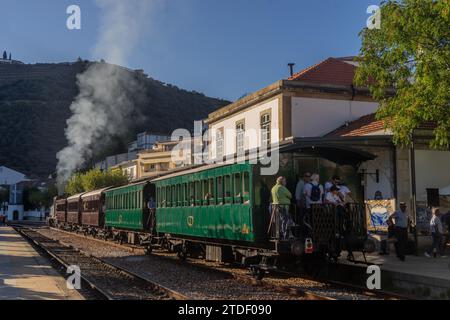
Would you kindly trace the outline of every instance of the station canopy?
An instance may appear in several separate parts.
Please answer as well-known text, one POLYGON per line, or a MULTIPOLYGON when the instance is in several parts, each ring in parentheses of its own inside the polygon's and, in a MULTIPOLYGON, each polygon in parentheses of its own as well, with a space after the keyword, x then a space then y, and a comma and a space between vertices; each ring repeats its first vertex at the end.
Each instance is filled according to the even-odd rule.
POLYGON ((289 152, 297 152, 319 157, 329 160, 340 165, 350 165, 355 166, 366 161, 373 160, 377 157, 369 152, 353 147, 353 143, 341 141, 338 143, 331 141, 328 139, 294 139, 285 144, 280 145, 280 153, 289 152))

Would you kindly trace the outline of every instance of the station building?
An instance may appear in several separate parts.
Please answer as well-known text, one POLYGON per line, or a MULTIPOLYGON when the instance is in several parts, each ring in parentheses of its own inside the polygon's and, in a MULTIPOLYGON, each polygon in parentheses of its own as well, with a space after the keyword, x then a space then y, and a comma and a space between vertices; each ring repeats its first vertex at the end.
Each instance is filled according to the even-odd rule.
POLYGON ((339 174, 359 201, 373 201, 376 192, 380 191, 384 199, 393 201, 390 210, 395 210, 399 202, 404 201, 409 204, 411 218, 416 222, 420 233, 427 234, 430 215, 429 206, 439 205, 450 185, 450 171, 447 166, 450 161, 450 150, 435 151, 428 148, 434 124, 424 124, 414 132, 414 142, 411 148, 401 148, 394 145, 392 139, 392 133, 384 129, 383 123, 375 119, 374 114, 379 106, 372 98, 368 89, 355 86, 353 81, 358 64, 352 56, 342 58, 329 58, 317 64, 292 75, 287 79, 278 81, 210 114, 206 122, 209 127, 210 140, 209 151, 212 159, 218 159, 267 146, 277 145, 281 153, 279 174, 289 177, 287 186, 294 191, 297 178, 305 172, 318 172, 321 176, 321 183, 325 183, 333 174, 339 174), (251 129, 255 130, 259 133, 257 139, 250 139, 245 133, 251 129))
POLYGON ((0 188, 5 191, 8 196, 7 199, 3 199, 3 200, 0 204, 0 215, 6 216, 9 221, 14 220, 24 220, 23 192, 23 184, 30 180, 24 174, 17 171, 4 166, 0 166, 0 188))

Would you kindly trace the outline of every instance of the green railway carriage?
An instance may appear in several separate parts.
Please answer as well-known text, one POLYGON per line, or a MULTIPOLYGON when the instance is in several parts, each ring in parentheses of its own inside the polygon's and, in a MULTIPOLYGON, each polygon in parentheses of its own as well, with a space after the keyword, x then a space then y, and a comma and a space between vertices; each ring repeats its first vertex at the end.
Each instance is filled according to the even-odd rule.
POLYGON ((174 236, 180 236, 214 240, 219 241, 246 242, 260 242, 266 238, 266 232, 264 227, 268 222, 268 215, 261 212, 261 206, 255 202, 258 198, 255 194, 255 182, 258 181, 259 167, 248 163, 218 166, 208 166, 166 176, 152 181, 156 186, 157 201, 156 220, 157 233, 165 233, 174 236))
POLYGON ((150 195, 152 192, 152 185, 147 181, 116 188, 112 189, 106 191, 106 202, 105 223, 105 227, 120 229, 140 231, 144 231, 147 229, 149 221, 149 210, 146 204, 150 195))

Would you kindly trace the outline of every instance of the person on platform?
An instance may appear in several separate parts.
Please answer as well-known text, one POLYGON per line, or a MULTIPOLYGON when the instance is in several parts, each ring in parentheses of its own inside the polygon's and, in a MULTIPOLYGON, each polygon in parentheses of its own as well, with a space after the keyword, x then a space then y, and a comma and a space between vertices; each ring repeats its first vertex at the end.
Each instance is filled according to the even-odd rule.
POLYGON ((400 210, 395 211, 394 213, 389 216, 388 223, 393 225, 394 232, 396 240, 395 245, 396 252, 397 256, 401 261, 405 261, 405 251, 408 238, 408 227, 410 220, 409 215, 407 211, 407 206, 405 202, 400 202, 400 210))
POLYGON ((432 208, 432 217, 430 221, 430 230, 432 238, 432 244, 428 251, 425 252, 425 256, 429 258, 434 254, 434 258, 438 254, 445 259, 442 241, 444 233, 444 229, 442 223, 440 219, 440 212, 439 208, 432 208))
POLYGON ((271 190, 272 200, 272 211, 271 226, 273 222, 276 214, 278 213, 280 220, 280 235, 282 239, 287 239, 289 226, 292 225, 292 219, 289 212, 290 207, 292 198, 292 194, 286 187, 287 183, 285 177, 278 177, 276 184, 271 190))
POLYGON ((450 211, 448 211, 443 220, 444 222, 445 227, 446 225, 447 231, 446 240, 444 244, 444 254, 447 247, 449 243, 450 245, 450 211))

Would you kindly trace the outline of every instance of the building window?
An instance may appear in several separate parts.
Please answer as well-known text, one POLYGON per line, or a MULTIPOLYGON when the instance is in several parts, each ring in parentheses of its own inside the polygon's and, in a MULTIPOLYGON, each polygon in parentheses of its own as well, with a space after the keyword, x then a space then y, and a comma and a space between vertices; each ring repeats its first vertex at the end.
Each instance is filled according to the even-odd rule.
POLYGON ((224 129, 222 128, 216 131, 216 158, 221 159, 223 158, 224 154, 224 129))
POLYGON ((261 147, 269 147, 271 144, 271 117, 270 113, 263 113, 261 116, 261 147))
POLYGON ((236 127, 236 153, 239 155, 244 155, 245 153, 245 122, 243 121, 239 121, 241 122, 237 122, 236 127))

